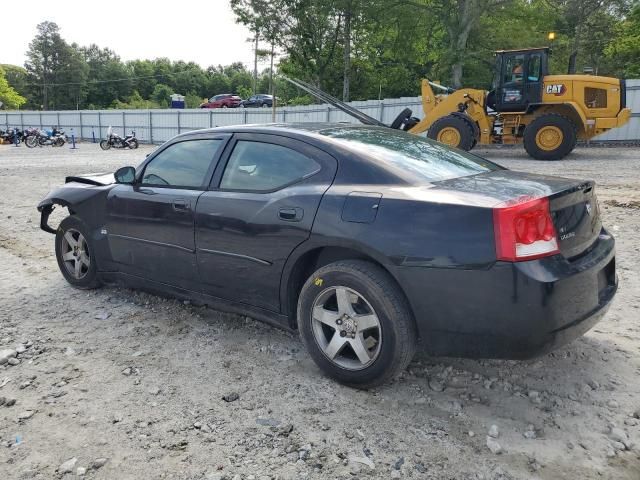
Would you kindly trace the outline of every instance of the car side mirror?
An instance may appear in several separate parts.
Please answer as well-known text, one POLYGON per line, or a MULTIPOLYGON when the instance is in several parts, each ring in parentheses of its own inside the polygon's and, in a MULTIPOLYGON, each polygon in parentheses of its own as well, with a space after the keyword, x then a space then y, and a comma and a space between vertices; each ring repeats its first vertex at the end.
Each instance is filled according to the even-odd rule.
POLYGON ((134 184, 135 180, 135 176, 136 172, 134 167, 130 166, 126 166, 119 169, 114 173, 115 181, 119 184, 134 184))

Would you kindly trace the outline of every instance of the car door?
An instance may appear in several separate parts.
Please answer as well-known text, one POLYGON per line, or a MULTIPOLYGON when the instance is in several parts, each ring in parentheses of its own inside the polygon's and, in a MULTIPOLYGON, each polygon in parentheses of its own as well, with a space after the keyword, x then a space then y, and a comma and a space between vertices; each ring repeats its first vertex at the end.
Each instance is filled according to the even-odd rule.
POLYGON ((221 149, 230 136, 226 135, 215 138, 184 139, 168 145, 143 164, 136 176, 136 183, 129 185, 121 184, 112 189, 107 200, 108 220, 108 237, 112 258, 124 273, 140 276, 156 281, 190 289, 197 288, 197 270, 194 235, 195 213, 198 199, 206 189, 215 168, 221 149))
POLYGON ((242 133, 235 135, 227 147, 212 181, 212 187, 200 197, 196 210, 196 238, 198 266, 204 292, 220 298, 244 303, 274 311, 280 311, 279 291, 281 275, 287 258, 294 249, 309 237, 315 216, 322 196, 332 183, 337 167, 336 160, 326 153, 304 142, 276 135, 242 133))

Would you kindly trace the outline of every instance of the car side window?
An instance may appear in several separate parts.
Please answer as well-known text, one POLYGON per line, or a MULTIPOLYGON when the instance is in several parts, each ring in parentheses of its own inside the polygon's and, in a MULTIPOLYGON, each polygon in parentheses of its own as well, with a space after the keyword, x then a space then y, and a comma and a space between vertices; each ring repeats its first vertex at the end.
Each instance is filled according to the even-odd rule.
POLYGON ((236 144, 227 164, 221 181, 220 188, 234 190, 243 190, 259 192, 273 191, 315 174, 321 169, 320 164, 314 160, 294 150, 280 145, 261 142, 240 140, 236 144))
POLYGON ((151 186, 165 186, 191 188, 201 187, 204 183, 206 174, 217 151, 223 143, 223 139, 202 139, 198 140, 189 140, 173 144, 158 154, 146 165, 142 179, 142 185, 151 186))

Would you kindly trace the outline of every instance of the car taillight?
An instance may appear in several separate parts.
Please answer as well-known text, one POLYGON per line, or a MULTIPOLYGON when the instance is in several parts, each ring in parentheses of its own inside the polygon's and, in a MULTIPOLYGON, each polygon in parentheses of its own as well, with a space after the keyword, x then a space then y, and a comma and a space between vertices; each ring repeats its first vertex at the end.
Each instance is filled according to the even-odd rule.
POLYGON ((504 207, 494 208, 493 213, 497 260, 510 261, 525 261, 552 255, 559 253, 557 236, 549 206, 549 199, 545 197, 504 207))

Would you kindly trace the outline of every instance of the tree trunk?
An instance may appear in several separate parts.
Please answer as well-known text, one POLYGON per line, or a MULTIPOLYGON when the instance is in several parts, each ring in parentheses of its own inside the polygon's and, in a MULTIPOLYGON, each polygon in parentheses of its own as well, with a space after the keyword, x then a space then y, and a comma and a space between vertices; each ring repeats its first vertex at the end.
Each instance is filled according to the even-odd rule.
POLYGON ((462 87, 463 70, 464 60, 466 55, 468 38, 474 25, 476 24, 481 13, 481 9, 478 0, 458 0, 458 13, 455 17, 455 22, 449 25, 448 28, 450 39, 450 46, 455 59, 452 65, 452 87, 458 89, 462 87))
POLYGON ((348 102, 350 95, 350 75, 351 63, 350 59, 351 51, 351 30, 352 8, 352 4, 350 1, 344 13, 344 19, 345 23, 344 32, 344 62, 343 85, 343 101, 348 102))

